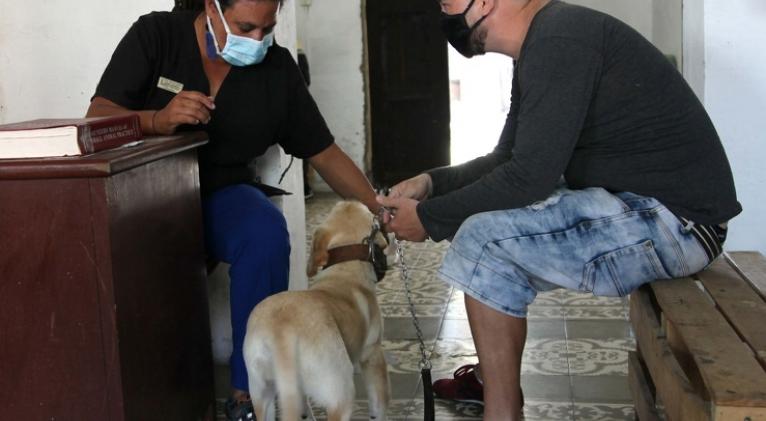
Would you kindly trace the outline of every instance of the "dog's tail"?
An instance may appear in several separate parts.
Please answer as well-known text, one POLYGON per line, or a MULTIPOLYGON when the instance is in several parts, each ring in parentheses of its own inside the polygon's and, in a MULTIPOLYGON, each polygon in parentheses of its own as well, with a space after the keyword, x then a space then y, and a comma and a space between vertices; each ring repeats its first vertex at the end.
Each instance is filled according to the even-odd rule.
POLYGON ((274 354, 275 370, 275 379, 277 388, 281 414, 281 419, 287 421, 300 420, 304 408, 303 401, 304 399, 299 375, 298 350, 298 337, 291 333, 284 333, 275 338, 279 343, 278 349, 284 352, 274 354))

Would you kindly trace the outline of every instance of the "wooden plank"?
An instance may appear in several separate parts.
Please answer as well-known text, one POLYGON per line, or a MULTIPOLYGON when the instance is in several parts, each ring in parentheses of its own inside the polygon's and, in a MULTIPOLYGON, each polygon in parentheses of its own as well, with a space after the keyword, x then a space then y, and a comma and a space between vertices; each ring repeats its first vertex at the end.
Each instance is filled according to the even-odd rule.
POLYGON ((685 421, 710 420, 710 415, 708 406, 695 392, 688 379, 675 358, 667 341, 661 331, 659 321, 652 307, 650 299, 651 290, 647 287, 643 287, 631 294, 630 305, 630 317, 634 330, 641 356, 647 367, 657 391, 657 395, 665 405, 665 411, 668 421, 685 421))
MULTIPOLYGON (((706 270, 698 275, 708 292, 715 301, 720 310, 739 335, 750 347, 762 366, 766 370, 766 303, 739 275, 737 271, 723 260, 718 260, 706 270)), ((766 379, 766 371, 762 374, 766 379)))
POLYGON ((651 287, 663 312, 672 323, 696 364, 711 399, 716 405, 731 407, 755 407, 766 406, 766 378, 763 374, 763 370, 747 345, 745 345, 724 318, 713 306, 709 299, 694 285, 694 281, 688 278, 656 282, 651 287))
POLYGON ((643 365, 640 361, 637 352, 630 351, 628 359, 628 381, 632 393, 635 411, 638 420, 643 421, 659 421, 660 417, 654 399, 650 390, 648 378, 643 365))
POLYGON ((756 291, 760 294, 762 298, 766 299, 766 257, 757 252, 733 252, 725 254, 727 261, 741 273, 756 291))
POLYGON ((709 401, 710 397, 695 361, 683 340, 682 336, 678 332, 676 327, 666 317, 662 317, 660 322, 666 336, 666 339, 679 365, 686 375, 695 392, 704 400, 709 401))
POLYGON ((713 421, 740 421, 744 420, 749 421, 766 421, 766 408, 731 407, 713 407, 713 421))

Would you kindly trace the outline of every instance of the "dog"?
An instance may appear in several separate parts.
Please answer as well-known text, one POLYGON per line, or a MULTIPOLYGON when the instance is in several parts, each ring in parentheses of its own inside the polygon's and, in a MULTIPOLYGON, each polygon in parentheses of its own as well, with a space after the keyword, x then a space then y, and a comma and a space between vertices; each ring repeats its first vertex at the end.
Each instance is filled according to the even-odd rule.
POLYGON ((387 366, 381 344, 383 332, 382 316, 375 296, 376 272, 369 261, 351 260, 329 266, 334 251, 353 245, 360 245, 374 233, 373 243, 382 249, 386 246, 386 238, 379 232, 372 230, 373 216, 360 202, 344 201, 338 203, 315 232, 306 274, 313 278, 313 286, 305 291, 288 291, 269 297, 257 305, 249 318, 243 351, 248 372, 250 393, 257 421, 273 420, 275 415, 273 404, 278 397, 282 420, 293 421, 308 417, 310 410, 306 398, 327 409, 327 421, 350 420, 355 393, 353 378, 354 368, 358 363, 364 377, 369 398, 371 419, 385 420, 390 397, 390 388, 387 366))

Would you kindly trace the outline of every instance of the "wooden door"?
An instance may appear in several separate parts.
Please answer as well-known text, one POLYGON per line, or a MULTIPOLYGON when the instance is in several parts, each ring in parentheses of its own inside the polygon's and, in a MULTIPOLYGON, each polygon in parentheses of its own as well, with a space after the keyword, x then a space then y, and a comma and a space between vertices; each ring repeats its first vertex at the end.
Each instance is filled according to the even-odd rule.
POLYGON ((366 0, 371 127, 372 170, 374 182, 380 186, 391 186, 397 182, 418 174, 428 169, 450 164, 450 118, 447 43, 439 28, 439 6, 436 0, 366 0))

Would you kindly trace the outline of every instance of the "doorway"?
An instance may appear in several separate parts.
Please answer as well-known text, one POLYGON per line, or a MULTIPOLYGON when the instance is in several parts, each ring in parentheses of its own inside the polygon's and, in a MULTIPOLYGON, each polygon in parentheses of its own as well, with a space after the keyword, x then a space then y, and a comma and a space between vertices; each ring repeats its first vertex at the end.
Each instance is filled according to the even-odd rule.
POLYGON ((513 60, 508 56, 492 53, 468 59, 464 57, 451 47, 449 48, 450 105, 451 109, 451 165, 457 165, 491 152, 497 143, 510 108, 511 90, 513 71, 513 60))
POLYGON ((439 4, 431 0, 367 0, 366 5, 366 35, 367 43, 369 128, 372 175, 377 186, 390 186, 432 168, 450 164, 450 111, 447 43, 439 28, 439 4))

